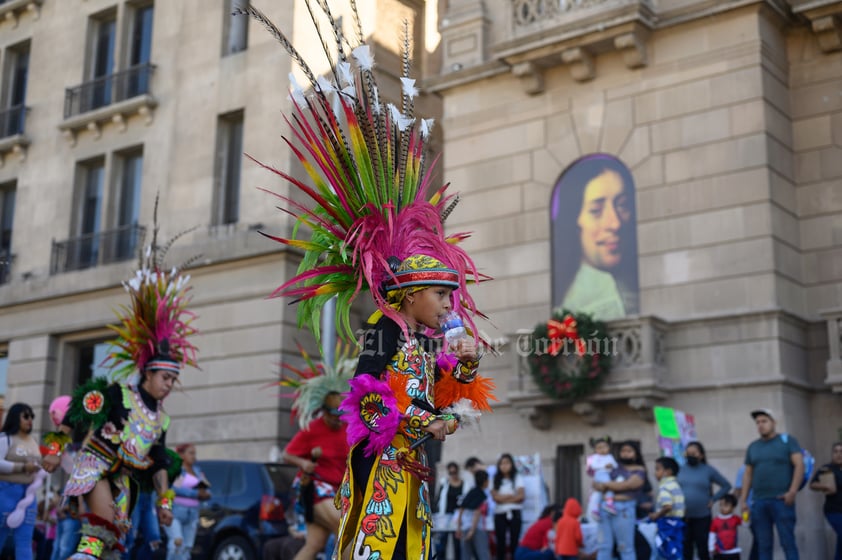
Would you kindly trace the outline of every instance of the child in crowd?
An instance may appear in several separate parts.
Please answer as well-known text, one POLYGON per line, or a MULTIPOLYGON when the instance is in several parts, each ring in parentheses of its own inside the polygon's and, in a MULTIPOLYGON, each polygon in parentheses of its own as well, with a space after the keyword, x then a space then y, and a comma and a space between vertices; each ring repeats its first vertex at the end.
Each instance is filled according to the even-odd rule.
POLYGON ((656 521, 657 525, 656 542, 660 556, 666 560, 683 560, 684 519, 685 513, 684 496, 681 488, 676 479, 679 469, 678 463, 672 457, 661 457, 655 460, 655 476, 659 482, 659 486, 656 500, 655 511, 649 516, 652 521, 656 521))
POLYGON ((581 506, 575 498, 569 498, 565 504, 562 517, 558 520, 555 530, 555 552, 560 560, 570 560, 579 558, 579 553, 584 543, 583 536, 579 519, 582 513, 581 506))
MULTIPOLYGON (((591 438, 590 444, 594 452, 586 458, 587 474, 597 482, 603 483, 612 481, 611 475, 612 471, 617 468, 617 463, 610 451, 611 437, 606 436, 597 438, 591 438)), ((613 492, 609 491, 602 492, 592 491, 588 503, 588 513, 597 522, 601 516, 600 505, 610 514, 615 515, 616 511, 613 492)))
POLYGON ((457 513, 457 522, 456 537, 461 543, 461 557, 466 560, 473 558, 480 560, 491 560, 488 535, 482 522, 487 512, 488 504, 486 490, 488 486, 489 478, 487 471, 479 470, 474 473, 475 485, 464 497, 457 513))
POLYGON ((740 517, 734 513, 738 501, 735 496, 729 494, 722 497, 719 502, 719 513, 712 521, 710 529, 709 547, 713 560, 739 560, 741 556, 741 550, 737 545, 737 529, 741 522, 740 517))
POLYGON ((514 554, 514 560, 556 560, 553 552, 555 535, 553 529, 556 520, 560 517, 563 508, 558 504, 552 504, 545 507, 538 518, 529 528, 521 540, 514 554))

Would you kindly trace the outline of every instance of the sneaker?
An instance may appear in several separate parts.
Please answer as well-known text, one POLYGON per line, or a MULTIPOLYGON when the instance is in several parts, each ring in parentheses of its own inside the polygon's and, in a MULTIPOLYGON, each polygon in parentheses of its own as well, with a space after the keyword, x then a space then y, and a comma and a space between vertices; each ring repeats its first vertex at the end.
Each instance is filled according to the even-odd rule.
POLYGON ((604 502, 603 507, 609 514, 613 515, 617 515, 617 511, 613 501, 611 502, 604 502))

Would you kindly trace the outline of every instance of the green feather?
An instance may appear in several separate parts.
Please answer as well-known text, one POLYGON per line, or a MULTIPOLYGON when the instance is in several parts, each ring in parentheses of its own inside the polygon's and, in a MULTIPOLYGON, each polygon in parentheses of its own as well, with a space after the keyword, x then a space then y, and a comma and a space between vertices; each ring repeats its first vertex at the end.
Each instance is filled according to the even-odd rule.
POLYGON ((74 427, 86 431, 92 428, 97 429, 101 427, 107 420, 113 403, 109 402, 106 396, 109 383, 107 379, 103 378, 93 378, 76 388, 73 392, 71 402, 68 411, 68 418, 74 427), (89 412, 85 409, 84 402, 85 397, 92 391, 98 391, 102 396, 103 401, 99 411, 93 413, 89 412))

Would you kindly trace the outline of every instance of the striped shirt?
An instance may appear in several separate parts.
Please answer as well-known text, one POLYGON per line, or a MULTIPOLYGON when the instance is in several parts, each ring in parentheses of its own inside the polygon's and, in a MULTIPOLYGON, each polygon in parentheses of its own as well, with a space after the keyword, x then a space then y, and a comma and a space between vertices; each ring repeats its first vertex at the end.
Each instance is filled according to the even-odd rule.
POLYGON ((671 509, 666 515, 666 517, 672 517, 683 518, 685 515, 685 505, 683 491, 674 476, 661 478, 657 495, 656 511, 660 511, 665 505, 671 505, 671 509))

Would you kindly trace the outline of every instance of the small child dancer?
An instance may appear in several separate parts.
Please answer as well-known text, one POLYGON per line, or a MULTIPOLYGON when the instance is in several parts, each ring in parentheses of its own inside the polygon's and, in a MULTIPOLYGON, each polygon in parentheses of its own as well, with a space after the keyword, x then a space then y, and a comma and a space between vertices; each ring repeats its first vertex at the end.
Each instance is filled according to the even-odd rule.
MULTIPOLYGON (((608 435, 596 438, 591 438, 590 444, 595 452, 586 458, 587 474, 596 482, 606 483, 612 480, 611 475, 613 470, 617 468, 617 463, 610 451, 611 439, 608 435)), ((617 514, 614 504, 614 493, 610 491, 602 492, 592 491, 588 504, 588 512, 594 520, 600 520, 600 505, 611 515, 617 514)))

